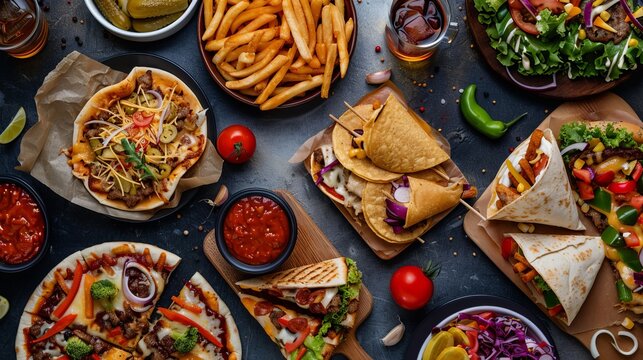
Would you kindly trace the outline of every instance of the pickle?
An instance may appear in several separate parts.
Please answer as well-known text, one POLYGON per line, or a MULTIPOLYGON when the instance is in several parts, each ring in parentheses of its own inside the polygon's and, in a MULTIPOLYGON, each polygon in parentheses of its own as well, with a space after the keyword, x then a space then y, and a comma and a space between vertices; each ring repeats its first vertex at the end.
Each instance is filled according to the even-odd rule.
POLYGON ((142 19, 134 19, 132 22, 133 29, 138 32, 149 32, 157 30, 162 28, 172 23, 178 19, 184 12, 178 12, 176 13, 157 17, 142 19))
POLYGON ((131 22, 129 18, 120 8, 115 1, 111 0, 94 0, 94 1, 98 8, 105 18, 109 21, 115 26, 121 29, 125 30, 129 30, 131 26, 131 22))
POLYGON ((188 0, 128 0, 127 8, 131 17, 137 19, 157 17, 176 13, 185 10, 188 6, 188 0))
POLYGON ((159 163, 160 174, 159 178, 163 179, 164 178, 168 177, 172 171, 172 170, 171 166, 165 163, 161 163, 160 165, 159 163))
POLYGON ((120 144, 116 144, 113 146, 113 150, 116 152, 121 153, 125 151, 124 147, 120 144))
POLYGON ((96 139, 90 139, 89 142, 90 147, 93 149, 96 154, 97 155, 101 155, 102 151, 101 146, 102 148, 102 144, 100 140, 96 139))
POLYGON ((137 189, 136 185, 131 184, 130 188, 128 192, 130 193, 128 194, 133 196, 137 194, 137 189))
POLYGON ((130 182, 123 179, 118 179, 121 181, 116 180, 119 185, 119 186, 121 189, 125 194, 129 193, 132 187, 130 182))
MULTIPOLYGON (((154 157, 162 157, 162 154, 160 150, 156 148, 152 147, 148 147, 145 153, 146 153, 147 156, 154 157)), ((162 160, 160 159, 152 159, 155 160, 162 160)))
POLYGON ((127 7, 128 0, 118 0, 118 4, 121 9, 128 17, 130 16, 128 12, 127 7))
POLYGON ((116 159, 117 157, 116 155, 111 148, 105 148, 102 152, 101 156, 105 159, 116 159))
POLYGON ((171 142, 176 138, 178 134, 178 130, 175 126, 171 124, 163 125, 163 129, 161 134, 160 139, 161 142, 166 144, 171 142))

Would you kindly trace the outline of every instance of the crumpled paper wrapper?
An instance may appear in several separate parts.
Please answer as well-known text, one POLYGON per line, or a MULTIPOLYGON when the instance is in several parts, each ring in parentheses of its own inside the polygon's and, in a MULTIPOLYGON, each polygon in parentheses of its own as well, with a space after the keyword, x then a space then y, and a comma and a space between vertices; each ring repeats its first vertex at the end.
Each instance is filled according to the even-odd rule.
MULTIPOLYGON (((372 231, 363 219, 356 218, 353 212, 342 205, 333 201, 335 205, 376 255, 382 259, 390 259, 396 256, 414 242, 402 243, 390 243, 381 238, 372 231)), ((303 143, 290 159, 289 162, 295 164, 303 162, 306 169, 310 174, 310 165, 308 160, 315 149, 325 144, 332 144, 332 131, 334 124, 316 134, 303 143)), ((406 100, 400 90, 390 80, 377 89, 367 94, 354 105, 372 104, 377 101, 381 104, 384 104, 389 95, 392 94, 397 97, 404 106, 408 107, 406 100)), ((439 165, 452 179, 457 178, 467 180, 454 162, 450 159, 439 165)), ((450 155, 450 145, 447 140, 438 131, 433 131, 433 135, 445 152, 450 155)), ((455 207, 452 208, 430 218, 431 224, 428 231, 451 212, 455 207)), ((412 114, 422 120, 415 112, 411 111, 412 114)), ((320 191, 321 197, 325 195, 320 191)))
MULTIPOLYGON (((209 139, 206 148, 200 159, 181 179, 174 195, 169 203, 162 207, 150 211, 134 212, 120 210, 100 204, 87 190, 81 181, 72 175, 71 168, 67 163, 68 158, 61 153, 62 149, 68 148, 72 146, 73 124, 77 115, 85 104, 99 89, 118 82, 125 78, 126 74, 112 69, 78 52, 74 51, 63 59, 45 78, 35 97, 38 118, 38 122, 26 132, 22 140, 18 158, 20 165, 17 169, 29 173, 57 194, 73 203, 98 213, 131 221, 143 221, 151 219, 157 211, 178 206, 182 192, 204 185, 216 183, 221 175, 224 160, 219 156, 209 139)), ((210 117, 207 121, 215 121, 210 117)))
MULTIPOLYGON (((618 331, 627 330, 619 325, 626 315, 635 321, 643 322, 643 317, 629 312, 621 313, 615 305, 619 304, 615 284, 616 278, 613 273, 609 260, 605 259, 585 302, 572 324, 568 326, 557 318, 549 318, 563 331, 575 337, 589 349, 593 333, 599 329, 608 329, 616 336, 618 331)), ((592 121, 601 120, 623 121, 643 125, 635 112, 622 98, 610 93, 584 101, 563 104, 550 114, 537 128, 543 129, 550 128, 557 139, 561 127, 564 123, 580 120, 592 121)), ((524 284, 514 272, 509 262, 501 257, 500 244, 504 233, 520 232, 516 223, 505 221, 481 221, 474 213, 468 212, 464 221, 464 227, 467 234, 511 281, 534 302, 542 298, 533 288, 524 284)), ((586 228, 584 232, 573 231, 560 228, 536 224, 535 233, 544 234, 562 234, 600 236, 592 222, 579 211, 580 218, 586 228)), ((623 357, 610 345, 609 336, 601 336, 597 344, 602 359, 618 359, 623 357)), ((488 187, 473 207, 485 214, 491 195, 491 191, 488 187)), ((638 339, 643 339, 643 325, 636 325, 632 332, 638 339)), ((630 350, 632 341, 619 339, 622 349, 630 350)), ((639 350, 632 358, 639 358, 643 350, 639 350)), ((542 305, 537 304, 546 315, 547 309, 542 305)))

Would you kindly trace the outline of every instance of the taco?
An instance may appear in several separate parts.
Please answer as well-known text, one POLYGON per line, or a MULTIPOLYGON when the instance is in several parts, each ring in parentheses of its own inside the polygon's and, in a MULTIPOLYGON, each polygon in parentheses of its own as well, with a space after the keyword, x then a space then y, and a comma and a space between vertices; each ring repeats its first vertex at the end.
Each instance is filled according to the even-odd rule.
POLYGON ((492 190, 491 198, 487 208, 487 220, 502 220, 542 224, 561 227, 573 230, 585 230, 584 226, 580 220, 573 195, 555 139, 550 129, 542 130, 536 129, 532 135, 515 149, 509 157, 501 166, 491 186, 492 190))
POLYGON ((100 90, 86 103, 74 122, 73 144, 68 154, 73 175, 81 180, 91 195, 103 205, 127 211, 143 211, 157 208, 169 202, 177 187, 179 180, 199 159, 206 147, 207 131, 205 111, 196 96, 180 79, 163 70, 140 67, 135 67, 123 81, 100 90))

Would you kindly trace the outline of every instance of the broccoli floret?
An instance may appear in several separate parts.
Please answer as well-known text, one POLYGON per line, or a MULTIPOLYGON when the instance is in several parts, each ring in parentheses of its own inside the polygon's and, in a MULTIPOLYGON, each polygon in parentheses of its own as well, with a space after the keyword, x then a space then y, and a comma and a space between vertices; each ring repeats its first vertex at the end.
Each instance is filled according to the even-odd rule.
POLYGON ((102 279, 93 283, 90 289, 90 292, 93 299, 98 301, 106 310, 112 310, 113 306, 112 302, 118 292, 118 289, 112 281, 106 279, 102 279))
POLYGON ((179 333, 175 333, 170 336, 174 339, 174 349, 180 353, 187 353, 191 351, 195 346, 197 342, 198 337, 198 333, 197 329, 193 327, 189 327, 183 334, 179 333))
POLYGON ((92 346, 89 345, 77 337, 73 336, 67 340, 67 344, 65 347, 65 352, 70 358, 74 360, 78 360, 90 354, 93 350, 92 346))

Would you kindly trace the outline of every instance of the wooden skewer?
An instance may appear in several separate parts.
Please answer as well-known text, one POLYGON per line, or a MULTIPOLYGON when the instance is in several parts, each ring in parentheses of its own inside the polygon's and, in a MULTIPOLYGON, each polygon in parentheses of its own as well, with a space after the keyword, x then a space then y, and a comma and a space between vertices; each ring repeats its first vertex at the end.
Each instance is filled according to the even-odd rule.
POLYGON ((344 102, 345 106, 354 114, 363 122, 365 123, 369 121, 366 119, 353 108, 350 104, 345 101, 344 102))
POLYGON ((349 132, 354 136, 352 137, 360 137, 361 135, 357 133, 353 130, 348 128, 337 119, 334 115, 330 114, 329 113, 329 117, 339 125, 349 132))
MULTIPOLYGON (((395 201, 396 201, 393 196, 389 193, 383 190, 382 189, 382 194, 390 200, 395 201)), ((425 242, 421 237, 416 237, 415 240, 416 240, 422 244, 426 243, 425 242)))
MULTIPOLYGON (((485 217, 478 211, 470 205, 464 200, 459 198, 459 202, 466 207, 483 221, 487 221, 486 217, 485 217)), ((432 168, 432 170, 442 177, 447 180, 450 180, 449 176, 445 173, 435 168, 432 168)))

